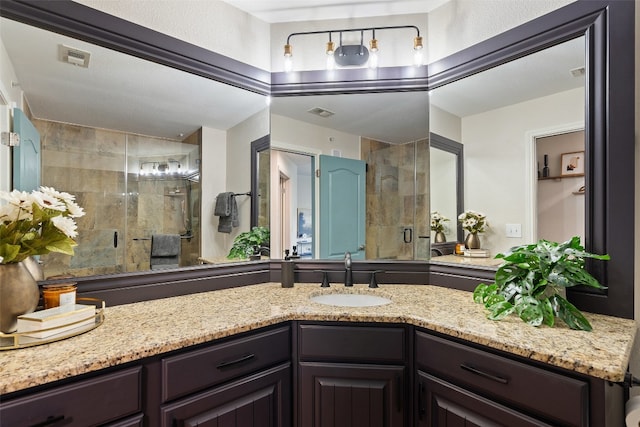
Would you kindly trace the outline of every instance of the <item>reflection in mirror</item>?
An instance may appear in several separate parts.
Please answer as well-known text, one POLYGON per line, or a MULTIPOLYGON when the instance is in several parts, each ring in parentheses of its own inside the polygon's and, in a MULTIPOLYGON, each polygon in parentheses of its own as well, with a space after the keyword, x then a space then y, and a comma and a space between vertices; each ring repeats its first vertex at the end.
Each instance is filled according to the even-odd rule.
MULTIPOLYGON (((536 216, 538 202, 536 195, 543 181, 538 181, 536 138, 569 132, 584 127, 585 107, 585 38, 579 37, 435 89, 430 92, 431 110, 430 131, 464 144, 464 208, 485 213, 489 224, 488 231, 480 235, 482 247, 488 249, 492 256, 511 247, 536 241, 540 236, 536 216)), ((566 216, 559 210, 555 210, 554 221, 576 222, 575 216, 566 216)), ((584 238, 584 226, 580 231, 584 238)))
POLYGON ((463 145, 439 135, 431 133, 430 138, 430 181, 432 221, 431 256, 450 254, 454 251, 456 242, 463 239, 462 229, 458 223, 457 218, 463 211, 464 191, 463 168, 464 160, 463 145), (433 229, 434 213, 440 214, 443 231, 439 237, 433 229))
MULTIPOLYGON (((278 97, 273 100, 271 106, 271 148, 314 157, 316 169, 322 177, 324 167, 336 157, 366 162, 366 212, 363 216, 366 241, 353 240, 345 243, 339 249, 331 248, 330 253, 362 253, 362 259, 425 259, 429 257, 428 95, 424 92, 389 92, 379 93, 278 97)), ((316 191, 312 204, 314 223, 312 252, 317 259, 321 253, 328 253, 326 240, 338 240, 319 238, 325 233, 340 233, 340 226, 354 220, 354 212, 328 215, 328 207, 321 204, 323 190, 316 175, 313 187, 316 191)), ((274 208, 275 202, 272 206, 272 233, 277 234, 281 220, 274 208)), ((275 256, 286 248, 280 242, 274 241, 272 251, 275 256)), ((279 185, 280 173, 272 169, 272 182, 277 179, 279 185)), ((339 196, 348 201, 360 196, 350 194, 339 196)))
MULTIPOLYGON (((268 134, 268 110, 263 96, 34 27, 2 18, 0 25, 1 39, 22 92, 22 109, 40 132, 42 144, 42 184, 73 194, 88 214, 78 220, 78 246, 74 257, 55 255, 43 256, 45 277, 61 274, 79 276, 148 270, 152 267, 151 237, 158 234, 180 235, 179 244, 171 248, 180 253, 179 266, 197 265, 203 259, 224 259, 235 235, 250 228, 250 198, 238 199, 240 225, 229 234, 217 233, 217 219, 212 216, 215 195, 226 190, 242 193, 250 191, 250 177, 246 174, 250 155, 249 142, 268 134), (82 54, 88 59, 86 67, 76 61, 82 54), (227 168, 228 160, 247 167, 227 168)), ((13 82, 3 81, 4 87, 10 87, 13 82)))

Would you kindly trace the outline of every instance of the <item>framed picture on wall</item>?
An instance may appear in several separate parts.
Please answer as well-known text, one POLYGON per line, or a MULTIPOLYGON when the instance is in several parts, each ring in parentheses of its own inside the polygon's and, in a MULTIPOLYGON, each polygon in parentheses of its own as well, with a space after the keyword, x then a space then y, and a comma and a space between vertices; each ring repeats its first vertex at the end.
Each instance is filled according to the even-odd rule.
POLYGON ((297 238, 306 238, 312 236, 312 224, 311 209, 298 208, 298 217, 297 238))
POLYGON ((565 153, 561 154, 561 176, 567 176, 584 175, 585 167, 584 151, 579 151, 575 152, 565 153))

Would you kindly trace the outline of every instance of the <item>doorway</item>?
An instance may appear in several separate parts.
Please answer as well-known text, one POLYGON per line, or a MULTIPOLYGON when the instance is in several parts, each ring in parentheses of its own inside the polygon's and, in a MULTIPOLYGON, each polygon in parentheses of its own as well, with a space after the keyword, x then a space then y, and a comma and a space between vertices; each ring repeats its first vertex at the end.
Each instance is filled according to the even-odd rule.
POLYGON ((313 258, 316 252, 314 239, 315 231, 315 182, 313 178, 315 159, 313 155, 271 148, 271 170, 278 173, 273 175, 279 177, 276 181, 273 194, 278 194, 279 201, 273 205, 278 210, 272 212, 271 235, 278 238, 273 239, 271 251, 273 257, 284 258, 285 250, 289 250, 290 254, 295 253, 302 258, 313 258))
POLYGON ((538 171, 536 202, 537 239, 542 239, 559 242, 566 241, 578 235, 583 243, 585 236, 585 191, 586 193, 584 166, 585 145, 584 130, 580 130, 539 137, 535 138, 536 159, 538 171))

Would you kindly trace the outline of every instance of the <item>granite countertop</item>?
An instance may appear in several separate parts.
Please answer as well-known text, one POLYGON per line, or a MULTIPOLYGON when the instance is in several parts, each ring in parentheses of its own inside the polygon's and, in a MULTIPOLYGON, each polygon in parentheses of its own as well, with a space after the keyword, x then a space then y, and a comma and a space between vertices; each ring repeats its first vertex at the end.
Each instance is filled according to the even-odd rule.
POLYGON ((499 267, 503 263, 503 259, 497 259, 493 257, 473 257, 451 254, 453 255, 444 255, 430 258, 430 262, 434 263, 453 264, 458 265, 462 264, 466 266, 493 267, 499 267))
POLYGON ((8 393, 220 338, 290 320, 386 322, 410 324, 556 366, 614 382, 622 381, 628 364, 637 326, 633 320, 585 313, 593 327, 593 332, 573 331, 560 322, 556 327, 532 327, 513 316, 498 322, 486 319, 484 307, 474 303, 469 292, 425 285, 380 285, 379 289, 371 290, 365 285, 357 285, 349 289, 337 284, 328 289, 321 289, 318 284, 296 284, 294 288, 282 288, 279 283, 262 284, 110 307, 105 308, 105 322, 97 328, 84 334, 61 341, 39 346, 0 352, 0 394, 8 393), (312 295, 333 292, 372 293, 390 298, 391 304, 372 307, 340 307, 324 305, 309 301, 312 295))

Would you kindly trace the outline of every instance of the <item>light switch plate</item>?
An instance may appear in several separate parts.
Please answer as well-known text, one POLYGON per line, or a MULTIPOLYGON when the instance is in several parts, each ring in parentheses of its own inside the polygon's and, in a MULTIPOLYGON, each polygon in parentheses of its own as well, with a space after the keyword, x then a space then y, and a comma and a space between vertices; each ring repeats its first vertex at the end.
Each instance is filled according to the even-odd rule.
POLYGON ((506 237, 515 238, 521 238, 522 236, 522 231, 521 224, 506 224, 506 237))

